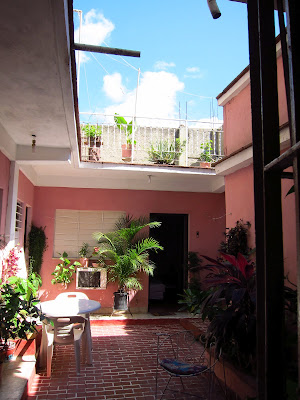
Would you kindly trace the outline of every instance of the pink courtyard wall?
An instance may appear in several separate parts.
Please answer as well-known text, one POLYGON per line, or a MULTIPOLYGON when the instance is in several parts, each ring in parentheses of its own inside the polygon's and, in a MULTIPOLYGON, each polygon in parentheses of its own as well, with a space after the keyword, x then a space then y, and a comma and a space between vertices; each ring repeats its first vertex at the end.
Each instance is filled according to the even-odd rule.
MULTIPOLYGON (((253 169, 253 163, 247 167, 242 168, 225 177, 226 227, 232 228, 239 219, 243 219, 244 222, 248 221, 252 224, 249 233, 249 246, 255 249, 255 227, 254 204, 253 169)), ((250 84, 224 105, 224 132, 225 154, 228 156, 234 152, 242 151, 243 147, 252 143, 251 108, 250 89, 250 84)), ((282 213, 283 235, 285 273, 288 273, 291 281, 296 283, 296 238, 294 193, 286 198, 286 194, 291 186, 293 181, 282 180, 282 213)), ((287 123, 288 119, 283 70, 282 57, 280 56, 277 61, 278 77, 279 122, 281 126, 287 123)))
MULTIPOLYGON (((51 275, 57 262, 53 255, 53 250, 55 219, 55 209, 94 210, 106 210, 123 211, 135 216, 148 215, 152 213, 177 213, 189 215, 189 251, 197 251, 201 254, 205 254, 215 257, 225 229, 225 218, 217 218, 225 214, 224 194, 172 192, 138 191, 102 189, 84 189, 36 187, 34 199, 35 205, 33 216, 34 225, 46 227, 45 231, 48 239, 48 247, 45 253, 41 274, 43 282, 42 293, 42 299, 54 299, 59 292, 56 286, 51 284, 51 275), (200 231, 200 237, 197 237, 196 231, 200 231)), ((103 310, 112 308, 113 300, 113 292, 118 288, 115 284, 109 283, 106 290, 87 290, 86 294, 92 299, 100 301, 103 310)), ((144 290, 138 292, 131 298, 130 307, 136 311, 146 311, 148 304, 148 278, 144 277, 143 282, 144 290)), ((67 290, 71 291, 76 288, 73 281, 67 290)))
MULTIPOLYGON (((251 106, 251 99, 250 84, 248 84, 242 91, 226 103, 223 110, 223 117, 224 123, 223 127, 224 131, 224 147, 225 155, 229 155, 234 152, 252 143, 251 106)), ((287 107, 284 81, 282 57, 280 56, 277 60, 278 82, 279 121, 280 126, 284 124, 288 121, 287 107)))

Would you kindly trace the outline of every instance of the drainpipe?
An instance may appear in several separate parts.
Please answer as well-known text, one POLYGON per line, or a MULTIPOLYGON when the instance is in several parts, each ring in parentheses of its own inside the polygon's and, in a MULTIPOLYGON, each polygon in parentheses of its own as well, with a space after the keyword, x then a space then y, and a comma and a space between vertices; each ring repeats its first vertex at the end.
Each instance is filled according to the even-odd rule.
POLYGON ((208 6, 212 15, 213 19, 216 19, 220 17, 221 15, 221 13, 218 7, 216 0, 207 0, 208 6))

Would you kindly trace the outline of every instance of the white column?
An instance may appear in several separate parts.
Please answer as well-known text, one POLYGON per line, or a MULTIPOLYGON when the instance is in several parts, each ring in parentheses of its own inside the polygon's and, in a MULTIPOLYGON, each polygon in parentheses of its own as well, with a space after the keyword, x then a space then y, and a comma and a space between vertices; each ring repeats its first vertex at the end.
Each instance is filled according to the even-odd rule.
POLYGON ((15 234, 16 214, 17 198, 18 192, 19 170, 19 165, 15 161, 11 161, 10 168, 10 173, 8 193, 8 197, 6 217, 5 236, 6 241, 12 245, 15 245, 15 234))

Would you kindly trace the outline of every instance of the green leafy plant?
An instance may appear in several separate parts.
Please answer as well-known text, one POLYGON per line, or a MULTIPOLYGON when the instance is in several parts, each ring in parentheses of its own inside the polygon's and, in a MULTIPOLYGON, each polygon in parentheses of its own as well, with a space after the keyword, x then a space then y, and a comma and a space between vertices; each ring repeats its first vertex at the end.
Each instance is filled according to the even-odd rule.
MULTIPOLYGON (((125 118, 116 113, 115 112, 114 119, 114 120, 116 124, 119 129, 125 131, 126 139, 126 143, 132 145, 132 135, 133 125, 133 121, 132 121, 128 123, 125 118)), ((134 141, 134 144, 136 144, 136 141, 134 141)))
POLYGON ((134 219, 129 215, 119 220, 116 225, 116 230, 106 234, 99 232, 94 233, 94 237, 98 240, 99 245, 94 250, 94 254, 98 256, 100 264, 104 264, 108 259, 112 264, 106 266, 109 273, 109 281, 118 282, 120 293, 129 290, 141 290, 142 288, 138 274, 142 272, 152 276, 155 266, 153 262, 149 259, 149 251, 164 250, 156 240, 150 237, 141 237, 141 231, 147 228, 153 228, 161 226, 161 222, 148 222, 143 218, 134 219))
POLYGON ((168 140, 163 140, 155 144, 151 144, 149 152, 149 160, 157 164, 166 164, 173 165, 176 159, 181 155, 183 151, 185 146, 185 142, 181 142, 179 138, 176 138, 175 141, 170 143, 168 140))
POLYGON ((79 253, 78 251, 80 257, 84 258, 88 257, 89 251, 89 244, 87 243, 83 243, 79 251, 79 253))
POLYGON ((45 317, 36 306, 38 302, 37 293, 41 283, 40 277, 33 273, 28 279, 13 277, 9 278, 7 283, 0 284, 0 336, 1 342, 5 347, 8 340, 17 338, 26 339, 28 334, 28 333, 36 331, 36 324, 38 320, 43 320, 45 317))
POLYGON ((65 252, 62 254, 59 253, 61 257, 60 258, 61 262, 57 264, 54 271, 51 275, 55 276, 54 277, 51 281, 52 284, 61 284, 66 288, 69 283, 73 280, 73 274, 76 273, 76 266, 81 266, 81 264, 77 261, 75 261, 72 265, 71 262, 68 258, 68 254, 65 252))
POLYGON ((214 161, 214 157, 212 155, 213 148, 212 146, 213 142, 214 141, 210 140, 206 142, 201 144, 200 147, 201 152, 199 158, 200 161, 208 162, 212 162, 214 161))
POLYGON ((248 220, 245 224, 242 219, 237 221, 235 227, 228 229, 224 234, 226 239, 220 243, 219 251, 228 254, 234 255, 236 257, 240 253, 247 257, 250 254, 251 250, 248 245, 248 232, 251 226, 250 222, 248 220))
POLYGON ((84 132, 86 137, 89 137, 95 139, 101 138, 102 132, 100 126, 91 124, 81 125, 81 131, 84 132))
POLYGON ((201 315, 202 305, 205 300, 212 291, 206 291, 201 289, 200 283, 195 279, 191 279, 188 289, 184 289, 184 293, 179 295, 180 298, 177 303, 182 305, 179 311, 187 310, 189 312, 194 315, 201 315))
POLYGON ((45 227, 38 227, 32 224, 31 229, 28 236, 28 250, 30 261, 31 268, 31 272, 40 273, 41 268, 43 261, 43 255, 47 247, 47 240, 45 232, 45 227))

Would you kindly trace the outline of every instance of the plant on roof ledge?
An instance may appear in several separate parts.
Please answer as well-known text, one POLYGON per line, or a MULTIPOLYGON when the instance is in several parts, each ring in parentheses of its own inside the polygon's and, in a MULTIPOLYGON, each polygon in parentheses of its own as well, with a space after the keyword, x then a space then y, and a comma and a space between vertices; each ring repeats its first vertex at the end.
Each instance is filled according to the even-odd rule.
POLYGON ((81 131, 84 132, 86 137, 97 139, 101 138, 102 132, 100 126, 91 124, 85 124, 81 126, 81 131))
POLYGON ((212 155, 213 148, 212 145, 213 141, 211 140, 201 144, 200 148, 201 152, 199 157, 198 160, 204 162, 212 162, 214 161, 214 157, 212 155))
POLYGON ((163 140, 151 145, 149 152, 149 160, 157 164, 164 164, 173 165, 178 157, 182 154, 185 146, 185 141, 181 142, 179 138, 176 138, 175 141, 163 140))

